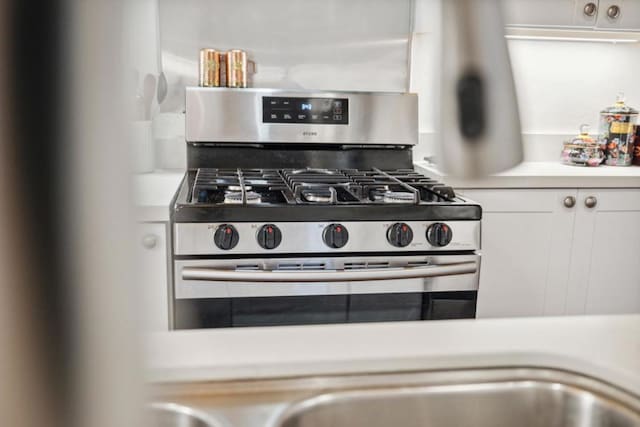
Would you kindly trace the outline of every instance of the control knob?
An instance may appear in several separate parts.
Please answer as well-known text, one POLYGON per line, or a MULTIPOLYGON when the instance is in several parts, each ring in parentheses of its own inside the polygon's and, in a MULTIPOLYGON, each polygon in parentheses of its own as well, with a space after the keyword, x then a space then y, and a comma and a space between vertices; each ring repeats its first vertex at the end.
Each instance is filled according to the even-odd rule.
POLYGON ((343 247, 347 244, 349 236, 347 229, 343 225, 339 224, 333 224, 326 226, 323 232, 323 240, 326 245, 331 248, 338 249, 343 247))
POLYGON ((214 242, 219 249, 225 250, 229 250, 234 248, 238 243, 239 239, 239 235, 236 229, 232 225, 226 224, 221 224, 216 230, 214 236, 214 242))
POLYGON ((257 239, 258 243, 262 248, 267 249, 273 249, 279 246, 281 242, 282 238, 282 234, 279 228, 272 224, 268 224, 262 226, 259 230, 257 235, 257 239))
POLYGON ((411 228, 407 224, 403 223, 396 223, 391 226, 387 231, 387 239, 391 245, 401 248, 408 246, 412 242, 413 238, 413 233, 411 228))
POLYGON ((451 228, 447 224, 441 223, 435 223, 428 227, 426 233, 426 237, 429 243, 433 246, 442 247, 447 246, 451 242, 452 238, 452 232, 451 228))

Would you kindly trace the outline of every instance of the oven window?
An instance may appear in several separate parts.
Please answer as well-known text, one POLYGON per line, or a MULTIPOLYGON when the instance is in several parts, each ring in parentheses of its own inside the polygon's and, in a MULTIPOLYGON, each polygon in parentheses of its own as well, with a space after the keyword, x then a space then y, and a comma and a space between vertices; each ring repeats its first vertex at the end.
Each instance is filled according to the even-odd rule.
POLYGON ((343 295, 269 297, 260 297, 225 299, 175 300, 175 329, 223 328, 230 327, 273 326, 348 323, 458 319, 475 317, 477 295, 476 291, 456 292, 343 295))

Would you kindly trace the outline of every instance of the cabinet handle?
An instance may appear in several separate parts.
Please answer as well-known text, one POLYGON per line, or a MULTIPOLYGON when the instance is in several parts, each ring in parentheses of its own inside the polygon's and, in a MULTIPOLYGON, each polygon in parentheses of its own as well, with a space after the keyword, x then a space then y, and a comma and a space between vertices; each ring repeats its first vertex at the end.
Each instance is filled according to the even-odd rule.
POLYGON ((590 196, 585 199, 585 206, 590 209, 596 207, 597 203, 597 198, 593 196, 590 196))
POLYGON ((157 243, 157 236, 156 236, 152 234, 148 234, 150 235, 145 235, 142 239, 142 245, 147 249, 152 249, 156 247, 157 243))
POLYGON ((620 17, 621 13, 621 11, 620 7, 616 5, 612 5, 607 9, 607 13, 608 17, 612 19, 616 19, 620 17))
POLYGON ((592 2, 588 2, 584 7, 583 11, 586 16, 591 17, 595 16, 597 12, 597 5, 592 2))
POLYGON ((575 197, 571 196, 566 196, 568 197, 565 197, 563 202, 564 206, 568 208, 572 208, 575 206, 576 202, 576 201, 575 197))

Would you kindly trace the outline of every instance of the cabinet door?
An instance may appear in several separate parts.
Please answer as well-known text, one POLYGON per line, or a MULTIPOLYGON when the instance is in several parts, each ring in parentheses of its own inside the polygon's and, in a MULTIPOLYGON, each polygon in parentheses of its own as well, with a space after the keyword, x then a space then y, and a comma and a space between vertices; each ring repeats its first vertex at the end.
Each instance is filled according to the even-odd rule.
POLYGON ((640 189, 616 190, 579 190, 578 197, 574 243, 572 252, 571 271, 568 293, 567 310, 568 314, 601 314, 640 313, 640 189))
POLYGON ((591 28, 595 26, 597 17, 598 5, 598 0, 589 1, 587 0, 503 0, 503 6, 505 21, 505 25, 510 26, 539 27, 558 27, 591 28), (584 8, 588 5, 595 8, 593 11, 584 8), (585 13, 585 10, 589 10, 590 14, 585 13))
POLYGON ((640 30, 640 0, 600 0, 600 3, 597 22, 597 27, 602 29, 636 31, 640 30))
POLYGON ((465 196, 481 204, 483 209, 482 230, 482 255, 477 314, 478 318, 497 317, 557 315, 564 314, 569 260, 575 208, 564 206, 565 198, 576 196, 576 190, 473 190, 461 191, 465 196))
POLYGON ((169 329, 168 267, 167 232, 166 223, 140 223, 136 232, 136 281, 138 285, 140 306, 140 316, 145 331, 165 331, 169 329))

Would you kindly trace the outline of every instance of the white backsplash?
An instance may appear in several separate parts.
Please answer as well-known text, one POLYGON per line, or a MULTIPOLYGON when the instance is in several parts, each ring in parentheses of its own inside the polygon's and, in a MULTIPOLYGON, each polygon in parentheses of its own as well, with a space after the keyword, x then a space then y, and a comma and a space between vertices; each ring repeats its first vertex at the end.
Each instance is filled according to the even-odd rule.
MULTIPOLYGON (((257 86, 366 90, 410 90, 419 94, 421 142, 415 151, 415 159, 432 156, 437 127, 439 55, 439 15, 438 0, 416 0, 412 36, 404 37, 402 33, 412 27, 405 22, 393 24, 393 20, 407 20, 411 13, 406 3, 387 0, 357 0, 362 8, 350 7, 347 15, 330 13, 333 7, 338 8, 341 1, 317 0, 305 4, 315 10, 312 20, 307 8, 289 7, 283 15, 265 13, 275 4, 296 4, 282 0, 243 0, 232 3, 226 2, 223 10, 213 8, 220 0, 191 0, 180 2, 160 0, 161 31, 169 26, 172 30, 162 35, 164 66, 170 80, 170 99, 162 108, 164 113, 156 117, 158 168, 185 168, 184 123, 181 100, 184 85, 195 83, 197 50, 202 43, 223 48, 246 47, 253 51, 262 65, 256 78, 257 86), (305 49, 305 43, 289 44, 292 37, 299 41, 305 27, 296 18, 305 15, 311 35, 325 27, 331 44, 317 37, 310 39, 310 49, 305 49), (226 32, 213 27, 221 16, 220 10, 245 28, 261 24, 269 28, 226 32), (350 48, 331 58, 332 46, 339 46, 339 31, 352 38, 350 45, 354 56, 349 57, 350 48), (343 27, 351 21, 359 24, 347 31, 343 27), (195 6, 212 9, 206 14, 195 6), (380 19, 385 27, 376 28, 380 19), (198 20, 196 10, 205 18, 198 20), (408 48, 411 56, 402 55, 408 48), (379 14, 386 10, 384 18, 379 14)), ((509 45, 518 95, 525 145, 525 159, 531 161, 556 161, 563 140, 577 132, 580 124, 589 122, 596 133, 599 111, 614 102, 617 92, 625 92, 629 105, 640 107, 640 43, 624 44, 589 42, 527 40, 509 40, 509 45)))

